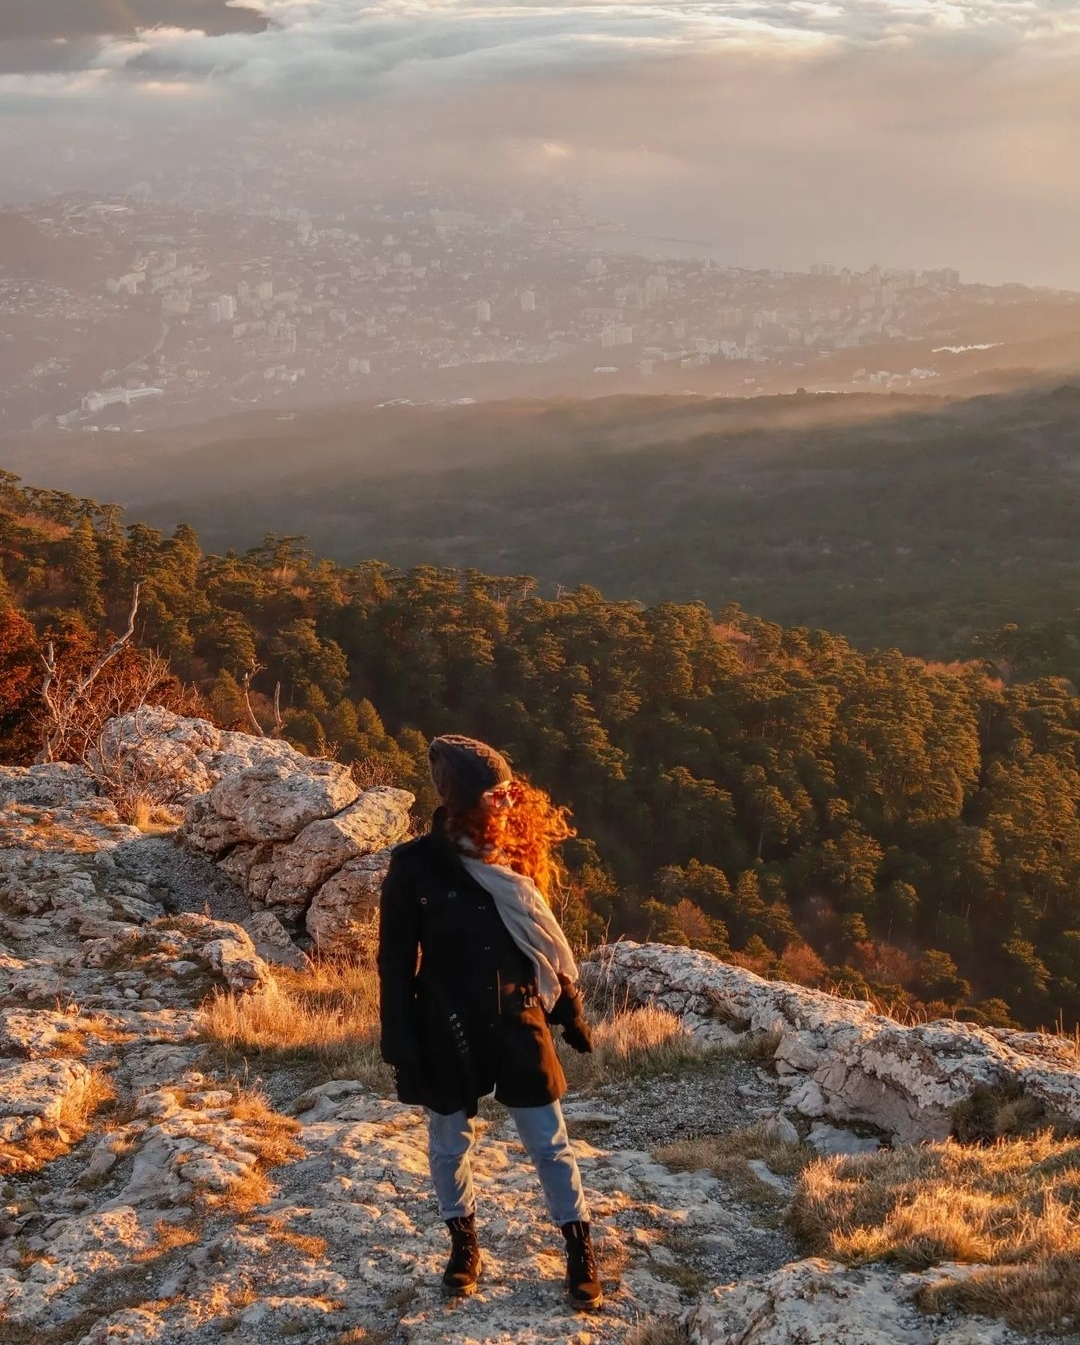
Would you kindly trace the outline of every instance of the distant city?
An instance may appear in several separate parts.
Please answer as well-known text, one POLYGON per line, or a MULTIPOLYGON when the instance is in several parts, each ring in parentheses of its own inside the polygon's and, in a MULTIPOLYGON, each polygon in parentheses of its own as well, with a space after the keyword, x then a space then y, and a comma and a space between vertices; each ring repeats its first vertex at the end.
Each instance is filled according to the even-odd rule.
MULTIPOLYGON (((244 409, 387 399, 450 401, 496 396, 695 389, 736 396, 790 386, 909 390, 938 383, 957 354, 998 344, 981 338, 978 311, 1037 303, 1076 308, 1080 296, 1058 291, 964 284, 959 270, 852 269, 826 260, 802 273, 727 266, 694 242, 653 240, 646 247, 618 228, 588 216, 571 193, 555 184, 514 194, 414 181, 385 200, 371 199, 321 213, 284 203, 306 197, 280 164, 251 155, 233 180, 203 179, 165 194, 149 181, 103 197, 71 192, 0 215, 0 429, 98 430, 178 423, 244 409), (875 355, 884 346, 899 353, 883 363, 875 355)), ((284 162, 305 164, 295 151, 284 162)))

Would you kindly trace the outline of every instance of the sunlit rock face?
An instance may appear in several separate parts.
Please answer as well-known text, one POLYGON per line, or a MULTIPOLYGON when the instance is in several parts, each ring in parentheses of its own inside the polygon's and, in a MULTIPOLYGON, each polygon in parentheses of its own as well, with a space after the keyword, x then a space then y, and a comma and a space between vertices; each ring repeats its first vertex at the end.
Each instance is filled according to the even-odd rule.
POLYGON ((733 1033, 757 1032, 775 1034, 774 1068, 788 1089, 787 1109, 805 1117, 869 1123, 897 1142, 943 1139, 952 1132, 954 1107, 970 1098, 977 1086, 1018 1085, 1049 1112, 1080 1125, 1080 1076, 1070 1042, 1043 1034, 984 1028, 947 1019, 908 1027, 874 1012, 868 1005, 787 983, 767 981, 751 972, 725 964, 708 954, 664 945, 621 942, 600 949, 588 970, 591 981, 626 993, 634 1003, 655 1003, 678 1014, 695 1032, 708 1039, 731 1040, 733 1033))

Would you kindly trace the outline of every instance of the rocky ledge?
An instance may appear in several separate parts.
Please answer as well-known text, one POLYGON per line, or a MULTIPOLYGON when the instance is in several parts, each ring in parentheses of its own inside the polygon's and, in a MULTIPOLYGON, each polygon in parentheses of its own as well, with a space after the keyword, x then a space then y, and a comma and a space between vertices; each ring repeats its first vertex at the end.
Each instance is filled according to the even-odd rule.
MULTIPOLYGON (((608 1302, 599 1315, 575 1316, 562 1297, 559 1241, 505 1112, 485 1105, 477 1163, 486 1267, 480 1292, 468 1302, 446 1303, 437 1286, 447 1242, 428 1184, 423 1113, 397 1104, 377 1082, 340 1077, 312 1086, 288 1052, 260 1057, 258 1078, 207 1036, 206 1009, 217 995, 270 1004, 282 981, 272 962, 306 960, 298 942, 356 950, 357 923, 369 920, 389 844, 407 828, 408 795, 391 789, 360 792, 340 766, 302 758, 286 746, 159 714, 112 727, 133 781, 156 779, 160 797, 186 807, 177 835, 148 835, 123 823, 87 773, 67 766, 0 771, 0 1340, 64 1345, 188 1341, 196 1345, 262 1345, 289 1336, 304 1345, 639 1345, 684 1338, 694 1345, 886 1345, 1019 1345, 1023 1338, 994 1322, 926 1317, 913 1305, 919 1279, 882 1266, 855 1270, 803 1259, 769 1210, 708 1171, 671 1171, 650 1152, 666 1141, 762 1126, 826 1152, 878 1143, 843 1128, 855 1118, 900 1141, 944 1133, 949 1106, 979 1083, 1014 1078, 1049 1108, 1074 1117, 1078 1080, 1063 1048, 1050 1040, 943 1023, 907 1030, 861 1006, 755 977, 684 949, 624 944, 600 950, 587 975, 623 989, 631 1003, 668 1006, 696 1037, 716 1045, 768 1044, 775 1068, 762 1068, 747 1050, 711 1054, 685 1075, 615 1080, 595 1095, 571 1093, 565 1105, 595 1222, 608 1302), (320 937, 319 908, 336 911, 333 939, 320 937)), ((759 1163, 759 1176, 783 1192, 786 1183, 759 1163)))
POLYGON ((947 1019, 907 1027, 875 1012, 868 1005, 788 983, 767 981, 751 972, 721 962, 709 954, 658 944, 639 945, 629 941, 601 947, 588 971, 591 981, 624 993, 631 1003, 659 1005, 673 1011, 701 1038, 728 1044, 751 1032, 776 1038, 771 1054, 779 1078, 787 1089, 786 1108, 799 1117, 870 1124, 895 1144, 945 1139, 953 1130, 955 1108, 970 1099, 977 1089, 1015 1087, 1037 1105, 1048 1119, 1080 1130, 1080 1074, 1073 1042, 1043 1034, 984 1028, 947 1019))

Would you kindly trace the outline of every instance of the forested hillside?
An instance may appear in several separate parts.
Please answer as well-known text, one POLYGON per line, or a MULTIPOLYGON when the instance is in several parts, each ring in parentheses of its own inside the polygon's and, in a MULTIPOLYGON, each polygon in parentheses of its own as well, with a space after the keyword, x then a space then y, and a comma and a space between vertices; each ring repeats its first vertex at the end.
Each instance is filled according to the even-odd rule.
POLYGON ((0 445, 0 462, 81 494, 123 502, 134 516, 170 531, 182 520, 194 525, 210 549, 254 547, 266 531, 305 534, 317 552, 346 565, 374 555, 404 568, 420 562, 534 576, 543 595, 586 581, 613 597, 645 602, 702 600, 716 611, 731 600, 774 621, 840 632, 862 649, 894 644, 925 658, 963 657, 973 633, 1005 624, 1068 618, 1080 596, 1080 561, 1075 542, 1080 506, 1080 389, 1075 382, 964 399, 913 395, 795 395, 746 399, 647 396, 463 406, 384 406, 244 415, 167 434, 34 435, 0 445))
POLYGON ((690 942, 762 971, 987 1021, 1075 1025, 1080 1019, 1080 698, 1063 678, 1013 681, 1016 671, 1054 671, 1055 653, 1077 649, 1076 628, 988 635, 986 663, 930 665, 893 651, 866 655, 833 635, 772 625, 731 606, 716 615, 702 604, 613 602, 590 586, 542 598, 533 579, 420 567, 402 572, 375 560, 347 568, 312 556, 297 538, 272 538, 244 555, 206 556, 186 525, 166 537, 140 523, 125 525, 117 507, 23 486, 7 473, 0 484, 0 556, 4 577, 0 690, 0 749, 6 761, 29 761, 40 743, 41 650, 51 634, 62 678, 86 668, 126 620, 135 583, 142 582, 131 666, 160 650, 172 670, 152 669, 141 685, 229 725, 246 725, 245 678, 254 712, 269 730, 278 686, 285 736, 311 752, 334 752, 367 782, 394 779, 419 792, 421 811, 432 803, 423 750, 431 734, 457 730, 492 740, 510 753, 517 767, 573 807, 580 835, 569 848, 574 889, 566 916, 580 939, 624 935, 690 942))

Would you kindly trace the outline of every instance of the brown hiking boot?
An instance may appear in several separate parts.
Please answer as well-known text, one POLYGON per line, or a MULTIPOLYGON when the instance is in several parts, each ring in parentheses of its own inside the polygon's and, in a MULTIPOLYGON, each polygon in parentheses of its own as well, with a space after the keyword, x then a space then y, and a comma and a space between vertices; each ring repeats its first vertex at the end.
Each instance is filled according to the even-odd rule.
POLYGON ((442 1283, 446 1292, 456 1295, 469 1295, 475 1291, 482 1264, 475 1228, 475 1215, 470 1215, 451 1219, 446 1221, 452 1239, 452 1251, 442 1278, 442 1283))
POLYGON ((590 1236, 590 1226, 588 1222, 576 1221, 560 1226, 566 1242, 567 1262, 567 1290, 570 1300, 575 1306, 587 1309, 599 1308, 603 1301, 603 1293, 590 1236))

